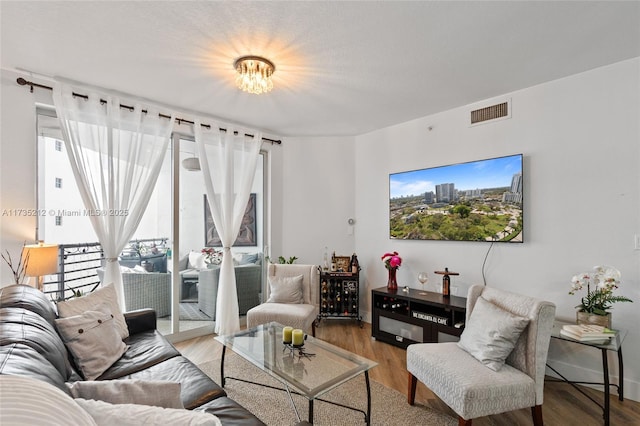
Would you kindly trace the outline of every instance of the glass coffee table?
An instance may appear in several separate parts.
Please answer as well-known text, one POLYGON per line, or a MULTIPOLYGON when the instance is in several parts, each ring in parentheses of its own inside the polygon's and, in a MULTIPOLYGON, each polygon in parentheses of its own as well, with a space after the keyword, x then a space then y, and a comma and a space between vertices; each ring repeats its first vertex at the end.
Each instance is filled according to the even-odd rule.
POLYGON ((283 384, 284 389, 258 383, 254 384, 286 391, 299 421, 300 416, 293 402, 292 393, 301 395, 308 399, 308 422, 313 423, 314 400, 322 401, 364 413, 366 425, 370 425, 371 395, 368 371, 377 365, 377 363, 308 335, 303 346, 297 349, 282 342, 283 325, 273 322, 228 335, 218 336, 214 339, 223 344, 221 364, 221 379, 223 388, 227 378, 253 383, 236 377, 225 377, 224 372, 225 353, 228 348, 283 384), (360 409, 321 399, 320 396, 360 374, 365 376, 367 399, 367 412, 360 409))

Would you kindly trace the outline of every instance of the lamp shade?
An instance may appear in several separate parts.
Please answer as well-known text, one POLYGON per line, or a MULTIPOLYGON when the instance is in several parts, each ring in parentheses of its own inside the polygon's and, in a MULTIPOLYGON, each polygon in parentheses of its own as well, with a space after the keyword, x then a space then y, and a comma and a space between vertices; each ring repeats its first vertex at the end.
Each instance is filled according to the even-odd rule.
POLYGON ((23 259, 28 259, 26 265, 25 276, 38 277, 56 273, 58 269, 58 246, 54 244, 45 244, 42 242, 32 245, 25 245, 22 253, 23 259))

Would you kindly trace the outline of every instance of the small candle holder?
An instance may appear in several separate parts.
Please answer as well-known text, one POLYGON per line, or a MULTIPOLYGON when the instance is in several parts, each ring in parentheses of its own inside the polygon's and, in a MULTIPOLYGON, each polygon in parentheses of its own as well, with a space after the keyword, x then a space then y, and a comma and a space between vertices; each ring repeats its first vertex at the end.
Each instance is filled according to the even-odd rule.
POLYGON ((283 342, 283 343, 285 347, 290 349, 291 350, 299 349, 304 347, 304 343, 299 345, 295 345, 292 343, 287 343, 283 342))
POLYGON ((296 356, 297 351, 297 355, 301 358, 310 358, 316 355, 317 354, 306 352, 304 348, 304 343, 300 345, 294 345, 291 343, 283 343, 284 347, 283 352, 289 351, 289 355, 292 356, 296 356))

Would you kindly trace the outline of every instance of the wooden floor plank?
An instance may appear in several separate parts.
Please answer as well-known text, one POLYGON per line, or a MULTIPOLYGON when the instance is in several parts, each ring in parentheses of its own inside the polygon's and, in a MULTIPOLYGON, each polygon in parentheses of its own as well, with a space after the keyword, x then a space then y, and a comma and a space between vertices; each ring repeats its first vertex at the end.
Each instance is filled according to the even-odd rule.
MULTIPOLYGON (((378 366, 370 371, 370 378, 405 395, 407 394, 406 350, 372 339, 370 324, 364 323, 361 329, 356 321, 324 320, 316 330, 316 337, 355 353, 378 362, 378 366)), ((597 426, 603 424, 601 409, 567 384, 547 381, 545 387, 543 414, 545 426, 597 426)), ((196 364, 220 358, 222 346, 210 336, 204 336, 174 344, 177 349, 196 364)), ((615 395, 611 397, 611 425, 640 425, 640 403, 631 400, 619 401, 615 395)), ((508 426, 533 424, 529 408, 508 413, 480 418, 473 421, 474 426, 508 426)), ((416 404, 451 415, 455 417, 455 413, 419 381, 416 393, 416 404)), ((596 390, 583 387, 586 392, 600 402, 604 394, 596 390)))

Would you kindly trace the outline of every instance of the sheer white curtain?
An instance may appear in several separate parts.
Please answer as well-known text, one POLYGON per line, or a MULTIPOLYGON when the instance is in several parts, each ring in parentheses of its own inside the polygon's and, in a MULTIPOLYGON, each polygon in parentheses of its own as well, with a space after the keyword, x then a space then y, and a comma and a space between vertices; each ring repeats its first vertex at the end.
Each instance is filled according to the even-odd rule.
POLYGON ((219 334, 227 334, 240 330, 239 311, 234 267, 230 249, 238 234, 251 191, 262 139, 261 133, 256 133, 254 138, 244 136, 244 131, 238 129, 238 134, 234 135, 234 129, 228 128, 226 132, 221 132, 216 125, 207 129, 202 127, 200 120, 195 120, 194 131, 208 200, 214 223, 222 242, 224 254, 220 270, 219 283, 216 304, 215 332, 219 334))
POLYGON ((126 309, 121 275, 117 258, 136 230, 145 211, 160 171, 169 143, 175 117, 160 118, 157 109, 150 105, 143 105, 133 100, 122 101, 123 104, 130 105, 132 109, 120 108, 121 99, 107 94, 98 94, 87 88, 78 88, 76 92, 88 94, 88 99, 73 95, 73 87, 63 82, 57 82, 54 88, 53 97, 57 115, 61 124, 65 145, 78 188, 92 224, 104 252, 106 262, 104 283, 114 283, 121 308, 126 309))

